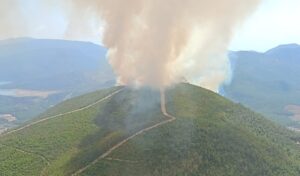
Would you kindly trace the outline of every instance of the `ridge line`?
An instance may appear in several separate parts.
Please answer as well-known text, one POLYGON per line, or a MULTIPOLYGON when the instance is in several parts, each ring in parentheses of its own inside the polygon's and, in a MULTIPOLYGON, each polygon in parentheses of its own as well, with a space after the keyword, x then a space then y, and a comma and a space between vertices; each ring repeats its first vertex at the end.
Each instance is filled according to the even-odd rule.
POLYGON ((173 116, 168 113, 166 109, 165 93, 164 90, 161 89, 161 110, 164 116, 168 118, 168 119, 151 126, 143 129, 137 132, 130 136, 113 146, 107 151, 101 155, 89 164, 82 168, 76 171, 75 173, 71 174, 71 176, 76 176, 80 174, 86 170, 93 165, 94 165, 99 161, 105 158, 109 155, 114 151, 132 139, 146 132, 164 125, 168 123, 170 123, 176 120, 176 117, 173 116))

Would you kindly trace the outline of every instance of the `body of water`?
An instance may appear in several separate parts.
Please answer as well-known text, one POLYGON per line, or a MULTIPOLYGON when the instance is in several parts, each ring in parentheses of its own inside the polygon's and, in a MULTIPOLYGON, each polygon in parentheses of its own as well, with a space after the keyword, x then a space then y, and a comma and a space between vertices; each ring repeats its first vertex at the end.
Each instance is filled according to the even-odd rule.
POLYGON ((0 87, 2 85, 6 85, 12 83, 8 81, 0 81, 0 87))
MULTIPOLYGON (((46 98, 51 95, 59 93, 59 91, 52 91, 34 90, 16 89, 10 89, 0 88, 0 96, 18 97, 33 97, 42 98, 46 98)), ((7 81, 0 81, 0 86, 7 85, 7 84, 11 84, 13 82, 7 81)))
POLYGON ((3 96, 14 96, 12 97, 16 96, 16 92, 14 90, 6 89, 0 89, 0 95, 3 96))
POLYGON ((16 89, 0 89, 0 96, 19 97, 17 98, 27 97, 31 97, 44 98, 48 98, 48 96, 59 93, 59 91, 42 91, 32 90, 16 89))

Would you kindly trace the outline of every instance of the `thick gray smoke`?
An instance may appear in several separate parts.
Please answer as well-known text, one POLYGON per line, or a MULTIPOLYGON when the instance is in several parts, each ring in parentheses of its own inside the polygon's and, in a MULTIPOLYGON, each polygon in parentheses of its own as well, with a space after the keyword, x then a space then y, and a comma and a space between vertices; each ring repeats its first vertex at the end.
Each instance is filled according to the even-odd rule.
MULTIPOLYGON (((260 0, 149 0, 72 0, 56 1, 45 0, 45 2, 55 2, 60 4, 66 12, 66 18, 69 23, 66 35, 71 37, 73 34, 92 31, 94 27, 99 27, 104 24, 103 43, 109 50, 108 55, 109 60, 117 76, 120 84, 129 84, 139 86, 145 85, 159 88, 171 85, 184 79, 212 90, 217 91, 220 84, 224 82, 229 74, 230 70, 227 55, 227 49, 234 31, 241 23, 255 8, 259 4, 260 0)), ((19 14, 11 14, 6 10, 8 5, 11 6, 15 5, 1 2, 14 2, 18 0, 4 0, 0 2, 0 34, 2 26, 10 26, 11 17, 19 14)), ((10 28, 20 28, 20 26, 11 26, 10 28)))

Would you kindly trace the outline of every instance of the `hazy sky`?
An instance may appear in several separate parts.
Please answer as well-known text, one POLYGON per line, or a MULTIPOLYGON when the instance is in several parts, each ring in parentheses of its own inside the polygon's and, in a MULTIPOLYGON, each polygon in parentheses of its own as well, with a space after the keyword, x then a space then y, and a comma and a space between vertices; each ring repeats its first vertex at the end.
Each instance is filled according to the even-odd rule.
POLYGON ((295 43, 300 44, 300 0, 264 0, 262 5, 257 10, 246 22, 243 27, 238 30, 231 45, 230 49, 235 50, 251 50, 264 51, 269 49, 280 44, 295 43))
MULTIPOLYGON (((300 0, 262 0, 263 2, 254 14, 250 16, 243 26, 239 28, 234 38, 230 47, 231 50, 251 50, 264 51, 280 44, 292 43, 296 43, 300 44, 300 0)), ((61 1, 59 0, 53 0, 51 4, 47 4, 50 9, 36 8, 36 6, 44 1, 38 0, 28 0, 24 1, 21 1, 24 15, 29 23, 28 25, 31 29, 28 37, 43 38, 63 38, 65 28, 67 27, 66 22, 62 17, 61 13, 64 9, 58 6, 55 6, 55 1, 61 1)), ((99 43, 101 37, 100 36, 98 29, 77 33, 69 39, 86 40, 99 43)), ((20 37, 20 34, 19 34, 9 37, 20 37)), ((0 39, 4 39, 3 38, 0 33, 0 39)))

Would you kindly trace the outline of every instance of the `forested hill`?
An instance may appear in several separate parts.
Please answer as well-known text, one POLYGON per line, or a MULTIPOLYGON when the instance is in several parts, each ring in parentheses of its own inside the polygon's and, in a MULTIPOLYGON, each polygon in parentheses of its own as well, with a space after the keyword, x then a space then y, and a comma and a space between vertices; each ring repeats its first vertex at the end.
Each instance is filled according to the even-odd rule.
POLYGON ((289 44, 287 45, 281 45, 270 50, 264 53, 262 53, 251 51, 247 51, 231 52, 230 56, 233 70, 232 79, 231 83, 222 87, 221 89, 223 94, 228 98, 246 105, 256 111, 262 113, 271 119, 272 119, 285 125, 290 126, 300 127, 300 119, 296 117, 300 115, 294 113, 300 110, 300 45, 294 44, 289 44), (289 107, 294 107, 293 110, 289 107))
POLYGON ((273 123, 254 112, 240 105, 232 102, 208 90, 187 84, 180 84, 166 91, 166 107, 169 115, 162 113, 160 103, 160 93, 147 88, 136 90, 120 87, 95 92, 66 101, 49 110, 38 119, 15 131, 0 137, 0 170, 2 175, 8 176, 31 175, 46 175, 61 176, 65 175, 106 176, 128 176, 137 175, 154 176, 195 175, 218 176, 251 176, 255 175, 274 176, 300 176, 300 146, 295 143, 300 140, 299 135, 273 123))

